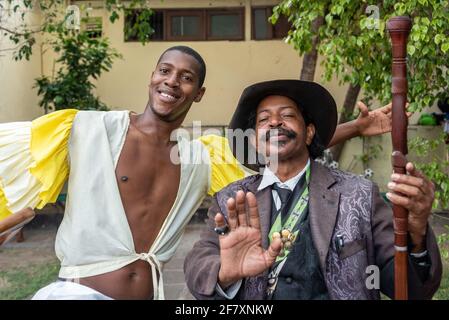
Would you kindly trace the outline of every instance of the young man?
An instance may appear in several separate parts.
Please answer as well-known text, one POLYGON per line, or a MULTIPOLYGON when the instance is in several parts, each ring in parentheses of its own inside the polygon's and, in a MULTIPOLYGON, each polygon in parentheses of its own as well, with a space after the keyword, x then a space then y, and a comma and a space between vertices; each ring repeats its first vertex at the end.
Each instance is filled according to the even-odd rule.
MULTIPOLYGON (((174 142, 171 133, 180 127, 192 103, 201 101, 205 91, 203 84, 206 72, 204 61, 198 53, 187 47, 172 47, 162 54, 152 75, 149 87, 149 100, 144 113, 139 115, 125 111, 98 112, 70 110, 58 111, 29 122, 0 124, 0 221, 0 228, 17 224, 17 220, 25 220, 32 216, 31 208, 41 208, 47 203, 54 202, 68 178, 68 195, 65 214, 57 235, 55 247, 57 255, 61 262, 60 280, 39 291, 35 299, 163 299, 163 264, 173 256, 186 225, 202 201, 204 197, 249 174, 232 156, 225 138, 210 135, 191 142, 179 136, 174 142), (231 162, 222 162, 231 157, 231 162), (207 163, 200 159, 211 159, 207 163)), ((377 134, 389 130, 389 107, 369 114, 365 108, 358 120, 341 126, 341 134, 336 135, 336 142, 363 132, 377 134)))
MULTIPOLYGON (((332 137, 337 123, 336 105, 332 97, 323 87, 315 83, 296 80, 279 80, 259 83, 247 88, 242 95, 230 125, 232 129, 255 129, 254 145, 258 152, 270 159, 278 158, 275 166, 269 160, 262 175, 254 175, 231 184, 216 194, 209 212, 209 226, 186 258, 184 266, 187 284, 194 296, 199 299, 224 298, 255 299, 380 299, 379 288, 366 286, 368 265, 377 266, 380 271, 381 291, 393 297, 394 238, 392 212, 380 196, 377 187, 371 182, 351 174, 325 168, 313 160, 320 155, 332 137)), ((392 203, 404 206, 409 210, 408 228, 410 237, 409 272, 409 298, 430 299, 439 286, 442 270, 441 261, 435 237, 427 223, 434 197, 434 185, 408 162, 406 175, 394 175, 387 194, 392 203)))

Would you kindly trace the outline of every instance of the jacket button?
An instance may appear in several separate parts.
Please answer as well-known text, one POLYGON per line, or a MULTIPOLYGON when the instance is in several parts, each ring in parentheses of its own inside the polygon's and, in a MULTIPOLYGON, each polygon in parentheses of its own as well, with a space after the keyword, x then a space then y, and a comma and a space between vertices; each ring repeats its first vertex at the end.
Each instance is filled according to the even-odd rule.
POLYGON ((286 277, 285 281, 286 281, 287 284, 291 284, 293 281, 294 280, 290 277, 286 277))

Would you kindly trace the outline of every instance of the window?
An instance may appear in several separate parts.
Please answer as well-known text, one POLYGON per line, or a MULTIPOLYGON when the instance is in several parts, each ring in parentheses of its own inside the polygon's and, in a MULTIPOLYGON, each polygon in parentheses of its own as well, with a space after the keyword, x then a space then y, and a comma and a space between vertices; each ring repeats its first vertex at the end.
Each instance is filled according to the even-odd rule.
POLYGON ((275 25, 271 24, 268 20, 272 13, 273 7, 252 7, 252 40, 262 40, 281 39, 287 36, 290 29, 291 25, 286 16, 280 16, 276 24, 275 25))
POLYGON ((244 10, 243 8, 239 10, 211 10, 207 12, 208 26, 208 40, 244 40, 244 10))
POLYGON ((202 41, 225 40, 244 40, 244 8, 227 8, 225 9, 197 9, 179 10, 171 9, 153 10, 153 14, 143 19, 139 15, 139 10, 129 10, 125 15, 125 42, 138 41, 138 34, 139 30, 135 25, 137 21, 145 27, 145 23, 149 26, 148 31, 148 39, 155 41, 202 41), (154 33, 150 35, 151 28, 154 29, 154 33))
POLYGON ((89 38, 93 39, 96 38, 101 38, 102 36, 102 17, 87 17, 82 19, 82 27, 81 29, 87 33, 89 38))
POLYGON ((205 36, 204 31, 204 14, 203 10, 176 11, 175 10, 171 11, 166 11, 165 13, 167 32, 167 36, 165 40, 172 41, 181 41, 204 40, 205 36))

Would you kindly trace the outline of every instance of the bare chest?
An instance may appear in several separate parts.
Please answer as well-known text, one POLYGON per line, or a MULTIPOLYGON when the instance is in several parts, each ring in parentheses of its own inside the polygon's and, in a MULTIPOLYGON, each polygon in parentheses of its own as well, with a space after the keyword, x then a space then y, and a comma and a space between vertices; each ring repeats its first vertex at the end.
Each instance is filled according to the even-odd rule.
POLYGON ((137 251, 148 251, 159 232, 176 199, 180 180, 180 165, 173 163, 170 158, 171 147, 148 142, 144 140, 137 134, 130 130, 122 150, 116 169, 116 177, 121 198, 137 251))

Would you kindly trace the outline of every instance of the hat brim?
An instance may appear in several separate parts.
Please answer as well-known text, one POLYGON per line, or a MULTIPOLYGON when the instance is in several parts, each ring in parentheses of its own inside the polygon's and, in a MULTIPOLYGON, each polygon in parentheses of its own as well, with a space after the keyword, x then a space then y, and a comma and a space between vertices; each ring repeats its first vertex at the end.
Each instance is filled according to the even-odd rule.
MULTIPOLYGON (((314 82, 298 80, 274 80, 258 83, 247 87, 243 92, 239 101, 235 112, 229 124, 229 129, 240 129, 244 131, 249 128, 249 118, 251 113, 255 111, 262 100, 267 97, 274 95, 285 96, 293 100, 297 104, 301 111, 306 113, 314 125, 320 141, 326 148, 333 137, 337 125, 338 115, 335 101, 330 93, 322 86, 314 82)), ((255 166, 249 166, 245 164, 253 170, 255 166)))

